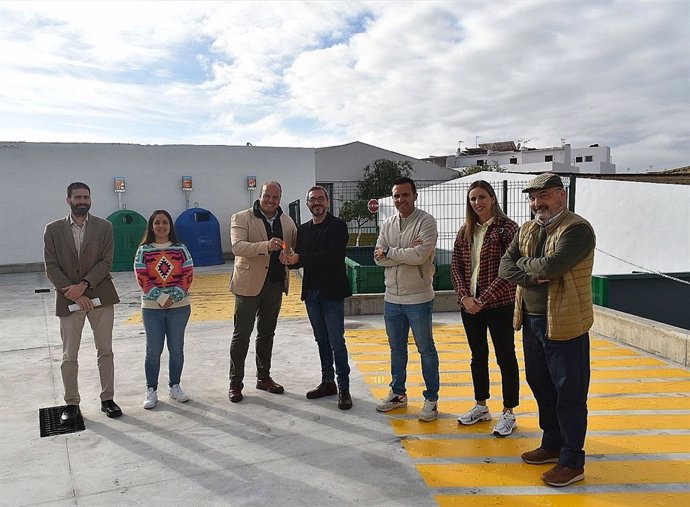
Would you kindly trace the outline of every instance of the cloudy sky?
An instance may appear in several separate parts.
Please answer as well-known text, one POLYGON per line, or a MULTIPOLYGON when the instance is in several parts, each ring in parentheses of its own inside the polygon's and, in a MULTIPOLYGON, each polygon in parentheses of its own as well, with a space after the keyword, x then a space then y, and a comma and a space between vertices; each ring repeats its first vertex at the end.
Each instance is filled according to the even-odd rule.
POLYGON ((597 143, 610 146, 618 170, 659 170, 690 165, 690 1, 594 1, 568 2, 516 0, 471 2, 436 1, 286 2, 10 2, 0 1, 0 141, 109 142, 148 144, 214 144, 318 147, 361 141, 416 157, 453 153, 459 147, 500 140, 529 140, 528 147, 560 146, 562 137, 574 147, 597 143))

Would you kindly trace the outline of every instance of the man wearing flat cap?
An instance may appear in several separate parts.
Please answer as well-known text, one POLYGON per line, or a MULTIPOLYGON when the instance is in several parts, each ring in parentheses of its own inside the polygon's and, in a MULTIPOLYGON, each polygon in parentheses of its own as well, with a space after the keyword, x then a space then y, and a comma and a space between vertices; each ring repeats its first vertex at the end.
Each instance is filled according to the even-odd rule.
POLYGON ((524 190, 535 218, 521 227, 502 258, 499 270, 499 277, 517 284, 514 320, 514 328, 522 331, 526 378, 538 404, 540 428, 544 431, 540 447, 522 454, 522 460, 529 464, 557 463, 554 467, 542 475, 542 480, 551 486, 562 487, 584 479, 585 454, 583 449, 587 425, 587 397, 590 378, 589 331, 593 322, 591 279, 595 241, 594 230, 585 219, 566 209, 566 195, 561 178, 557 175, 547 173, 534 177, 524 190))

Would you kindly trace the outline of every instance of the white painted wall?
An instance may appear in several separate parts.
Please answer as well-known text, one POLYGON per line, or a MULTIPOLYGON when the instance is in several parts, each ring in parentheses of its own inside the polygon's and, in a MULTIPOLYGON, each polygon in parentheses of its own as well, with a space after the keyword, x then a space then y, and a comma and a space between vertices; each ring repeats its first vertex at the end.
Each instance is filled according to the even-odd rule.
MULTIPOLYGON (((650 270, 662 272, 690 272, 690 186, 577 178, 576 186, 576 213, 587 219, 593 226, 597 239, 597 249, 595 253, 594 274, 623 274, 642 270, 628 263, 636 264, 650 270), (612 255, 628 262, 618 260, 612 255)), ((500 182, 504 180, 527 183, 531 177, 521 174, 509 173, 481 172, 420 190, 417 205, 437 218, 439 234, 438 251, 448 251, 464 219, 467 184, 478 179, 489 181, 499 193, 500 182)), ((380 199, 378 219, 382 221, 395 213, 391 198, 380 199)), ((507 212, 510 217, 525 215, 526 201, 514 200, 507 212)))
POLYGON ((595 253, 595 274, 629 273, 642 270, 611 257, 603 252, 611 254, 648 269, 661 272, 690 272, 690 186, 652 183, 603 180, 577 179, 575 212, 588 219, 594 228, 597 236, 597 249, 602 250, 595 253))
POLYGON ((41 262, 43 255, 42 235, 46 223, 68 214, 69 210, 65 202, 67 185, 73 181, 83 181, 91 187, 93 213, 105 218, 118 209, 118 200, 113 188, 113 176, 126 177, 126 191, 122 197, 123 204, 147 218, 154 209, 165 208, 176 218, 185 208, 185 196, 181 188, 181 176, 193 176, 193 190, 190 194, 190 208, 196 202, 213 213, 220 221, 223 252, 229 252, 229 222, 232 214, 249 206, 260 192, 247 192, 247 175, 256 175, 259 187, 263 181, 271 179, 279 181, 283 188, 282 207, 287 214, 289 202, 300 198, 302 221, 310 215, 304 201, 304 193, 315 181, 314 150, 309 148, 273 148, 263 147, 174 145, 154 146, 109 144, 43 143, 0 143, 0 169, 6 197, 0 201, 0 235, 3 239, 0 249, 0 265, 41 262))

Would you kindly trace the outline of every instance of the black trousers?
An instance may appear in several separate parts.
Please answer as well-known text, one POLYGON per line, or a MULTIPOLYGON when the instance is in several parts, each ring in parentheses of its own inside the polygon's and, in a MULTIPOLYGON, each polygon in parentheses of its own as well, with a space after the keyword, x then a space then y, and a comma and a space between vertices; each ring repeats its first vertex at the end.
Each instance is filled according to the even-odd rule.
POLYGON ((256 355, 257 379, 264 379, 270 376, 271 360, 274 336, 282 301, 283 282, 271 282, 267 277, 260 293, 256 296, 235 296, 234 323, 234 328, 230 348, 230 370, 229 377, 231 382, 238 383, 243 381, 245 374, 245 362, 248 351, 250 339, 256 321, 257 332, 256 339, 256 355))
POLYGON ((471 366, 475 400, 482 401, 490 398, 489 358, 489 351, 487 335, 487 328, 490 333, 497 361, 501 372, 503 403, 506 408, 513 408, 519 405, 519 372, 514 343, 514 332, 512 323, 514 307, 512 304, 493 309, 485 309, 476 314, 471 314, 462 310, 461 315, 470 348, 472 353, 471 366))

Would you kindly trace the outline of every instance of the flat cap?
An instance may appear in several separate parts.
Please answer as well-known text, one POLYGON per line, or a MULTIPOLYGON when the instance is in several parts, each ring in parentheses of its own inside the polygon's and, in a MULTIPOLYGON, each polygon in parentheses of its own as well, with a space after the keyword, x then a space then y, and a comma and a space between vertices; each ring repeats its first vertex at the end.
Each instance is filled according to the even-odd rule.
POLYGON ((530 180, 526 188, 521 192, 526 193, 533 191, 549 188, 564 188, 564 186, 560 176, 552 173, 545 173, 537 176, 530 180))

